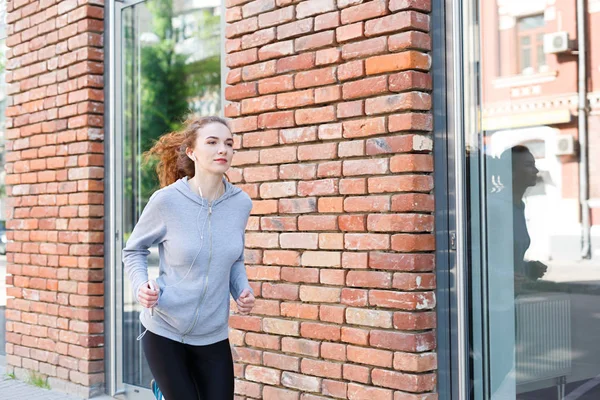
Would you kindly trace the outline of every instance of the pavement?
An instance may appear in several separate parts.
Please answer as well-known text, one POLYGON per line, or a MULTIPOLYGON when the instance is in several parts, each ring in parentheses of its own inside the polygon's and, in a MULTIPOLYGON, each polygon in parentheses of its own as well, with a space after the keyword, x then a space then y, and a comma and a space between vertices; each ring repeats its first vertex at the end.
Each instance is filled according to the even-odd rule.
POLYGON ((0 357, 0 398, 3 400, 82 400, 81 398, 70 396, 64 393, 41 388, 40 388, 12 378, 6 374, 6 369, 3 357, 0 357))

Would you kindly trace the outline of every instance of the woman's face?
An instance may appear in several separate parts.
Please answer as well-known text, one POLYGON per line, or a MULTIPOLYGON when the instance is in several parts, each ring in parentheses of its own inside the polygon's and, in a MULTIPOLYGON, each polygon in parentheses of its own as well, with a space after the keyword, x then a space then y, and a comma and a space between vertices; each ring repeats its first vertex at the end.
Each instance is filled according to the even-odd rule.
POLYGON ((229 129, 221 123, 210 123, 199 129, 194 150, 188 148, 188 156, 195 156, 196 170, 200 169, 204 173, 208 173, 218 175, 224 174, 230 167, 233 155, 233 136, 229 129))
POLYGON ((536 168, 534 156, 529 152, 520 152, 513 155, 513 185, 524 188, 535 186, 539 170, 536 168))

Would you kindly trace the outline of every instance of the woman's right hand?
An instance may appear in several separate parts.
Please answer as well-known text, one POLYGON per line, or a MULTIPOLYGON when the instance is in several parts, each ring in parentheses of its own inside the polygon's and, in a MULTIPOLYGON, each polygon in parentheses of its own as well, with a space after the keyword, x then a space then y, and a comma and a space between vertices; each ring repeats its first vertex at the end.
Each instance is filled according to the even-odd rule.
POLYGON ((155 306, 158 300, 159 294, 158 285, 153 279, 144 283, 140 288, 138 292, 138 300, 141 305, 146 308, 151 308, 155 306))

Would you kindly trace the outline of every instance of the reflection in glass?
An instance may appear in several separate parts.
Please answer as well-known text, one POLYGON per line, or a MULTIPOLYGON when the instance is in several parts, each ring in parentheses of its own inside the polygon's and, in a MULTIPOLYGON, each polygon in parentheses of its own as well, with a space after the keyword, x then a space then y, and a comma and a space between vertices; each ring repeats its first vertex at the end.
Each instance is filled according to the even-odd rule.
MULTIPOLYGON (((130 7, 124 8, 121 15, 121 102, 122 106, 120 123, 123 134, 122 151, 123 189, 122 210, 122 246, 124 246, 150 196, 158 187, 154 160, 145 160, 143 155, 161 135, 177 129, 188 114, 210 115, 219 114, 221 108, 220 89, 220 1, 205 1, 200 9, 196 1, 149 0, 130 7)), ((141 342, 136 340, 141 331, 138 315, 140 308, 134 297, 127 276, 123 274, 123 361, 124 383, 147 387, 151 378, 141 347, 141 342)), ((154 246, 148 259, 149 277, 154 279, 158 273, 158 249, 154 246)))
POLYGON ((559 49, 544 53, 543 43, 547 36, 565 30, 573 40, 576 35, 576 2, 561 2, 500 0, 479 3, 481 14, 481 43, 479 60, 480 74, 479 135, 475 142, 469 141, 468 162, 471 275, 474 294, 472 308, 473 332, 484 332, 480 341, 473 340, 473 366, 485 375, 476 399, 513 400, 545 400, 552 399, 583 400, 600 399, 600 346, 596 343, 600 333, 600 244, 598 240, 600 217, 596 209, 591 212, 592 225, 591 258, 582 257, 585 239, 582 214, 587 212, 579 194, 581 182, 589 182, 591 198, 600 198, 600 161, 592 156, 587 174, 580 174, 581 152, 586 149, 575 145, 586 126, 591 152, 600 146, 600 83, 600 58, 596 57, 600 32, 600 12, 588 12, 590 34, 585 39, 591 67, 584 81, 589 89, 585 108, 576 103, 581 90, 577 72, 581 54, 559 49), (579 112, 584 117, 585 126, 577 121, 579 112))

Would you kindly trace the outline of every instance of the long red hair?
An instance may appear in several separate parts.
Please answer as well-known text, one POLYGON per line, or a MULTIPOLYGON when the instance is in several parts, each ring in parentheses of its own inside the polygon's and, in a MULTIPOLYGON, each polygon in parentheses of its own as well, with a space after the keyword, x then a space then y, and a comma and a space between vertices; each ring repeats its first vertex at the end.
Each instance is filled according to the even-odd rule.
POLYGON ((144 157, 147 162, 152 157, 158 157, 158 163, 156 169, 161 188, 171 184, 183 177, 193 178, 195 174, 195 167, 194 162, 186 155, 186 149, 195 147, 197 137, 200 129, 205 126, 212 123, 219 123, 229 128, 227 121, 221 117, 215 116, 202 117, 192 116, 187 119, 180 130, 168 133, 160 137, 151 149, 144 153, 144 157))

